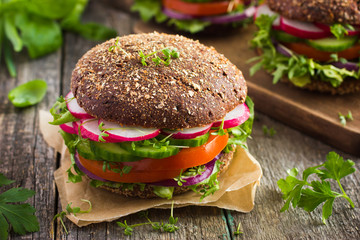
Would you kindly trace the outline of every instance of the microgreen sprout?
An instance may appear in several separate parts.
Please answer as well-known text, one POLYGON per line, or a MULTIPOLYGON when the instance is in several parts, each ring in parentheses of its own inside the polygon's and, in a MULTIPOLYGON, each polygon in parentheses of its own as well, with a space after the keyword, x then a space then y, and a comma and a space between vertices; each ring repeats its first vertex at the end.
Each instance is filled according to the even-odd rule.
POLYGON ((241 223, 240 221, 237 227, 237 229, 234 233, 234 235, 238 235, 243 234, 243 233, 240 228, 241 228, 241 223))
POLYGON ((67 235, 68 233, 68 232, 63 220, 64 216, 65 216, 72 213, 75 217, 77 213, 87 213, 91 212, 92 208, 92 205, 90 201, 85 199, 82 199, 80 200, 89 204, 89 206, 88 210, 81 210, 80 207, 76 207, 72 208, 72 206, 71 208, 72 202, 68 203, 68 204, 66 207, 66 211, 63 211, 55 215, 53 219, 53 223, 56 219, 59 219, 67 235))
POLYGON ((183 177, 183 168, 180 172, 179 176, 174 178, 174 181, 176 181, 178 185, 179 186, 181 187, 182 186, 184 182, 185 182, 187 181, 183 179, 184 175, 183 177))
POLYGON ((156 66, 160 65, 162 62, 165 66, 169 66, 171 62, 171 59, 175 59, 179 58, 179 51, 178 53, 176 48, 175 48, 171 50, 169 48, 165 48, 160 50, 152 52, 146 55, 140 50, 139 53, 140 58, 143 66, 147 66, 147 64, 146 59, 152 56, 154 56, 152 59, 156 66), (161 53, 164 55, 163 59, 156 54, 161 53))
POLYGON ((273 127, 269 128, 265 125, 263 125, 262 128, 263 132, 265 136, 273 137, 276 133, 276 131, 273 127))
POLYGON ((169 218, 169 223, 159 222, 153 222, 149 219, 148 215, 148 211, 143 211, 139 213, 139 215, 145 218, 148 222, 130 225, 127 224, 126 220, 123 222, 117 222, 117 225, 122 228, 124 228, 124 234, 128 236, 132 235, 135 227, 146 225, 151 225, 153 229, 159 231, 172 233, 179 229, 180 228, 175 225, 178 221, 178 218, 173 218, 173 214, 174 200, 172 203, 171 210, 171 214, 169 218))
POLYGON ((98 141, 105 142, 107 141, 103 138, 105 137, 107 137, 110 135, 105 132, 106 131, 109 129, 105 129, 104 126, 104 122, 100 122, 100 125, 99 123, 98 127, 101 132, 99 135, 98 139, 100 140, 98 141))
POLYGON ((348 120, 352 121, 353 119, 353 117, 351 111, 350 112, 349 110, 347 115, 344 115, 339 112, 338 114, 340 122, 343 126, 346 126, 347 120, 348 120))
POLYGON ((107 170, 109 170, 115 173, 119 173, 121 177, 123 174, 127 174, 131 171, 132 167, 133 166, 129 166, 125 165, 121 168, 120 167, 118 168, 112 168, 111 165, 117 165, 116 163, 105 161, 103 161, 103 169, 101 169, 105 172, 107 170))
POLYGON ((110 52, 115 51, 113 50, 118 49, 122 52, 127 56, 129 56, 129 55, 124 49, 120 47, 119 42, 119 38, 117 38, 116 42, 115 40, 115 45, 110 46, 108 50, 110 52))

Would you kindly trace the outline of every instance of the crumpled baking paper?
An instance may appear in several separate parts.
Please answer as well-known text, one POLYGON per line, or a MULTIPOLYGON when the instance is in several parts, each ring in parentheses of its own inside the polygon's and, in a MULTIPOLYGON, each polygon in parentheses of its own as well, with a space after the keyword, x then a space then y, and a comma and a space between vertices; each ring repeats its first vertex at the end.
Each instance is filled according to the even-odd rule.
POLYGON ((55 180, 59 193, 62 208, 65 209, 67 204, 72 202, 72 206, 78 206, 82 209, 88 209, 88 204, 81 201, 82 198, 91 201, 92 205, 92 209, 90 213, 73 215, 73 214, 66 216, 79 227, 88 225, 93 223, 108 222, 115 220, 121 217, 151 208, 170 208, 174 200, 174 207, 182 207, 190 205, 207 206, 212 206, 242 212, 250 212, 253 208, 256 188, 259 184, 262 173, 260 165, 249 152, 241 148, 238 148, 228 169, 219 177, 220 189, 213 194, 200 201, 200 196, 194 192, 190 191, 180 195, 174 196, 172 200, 162 199, 144 199, 126 198, 105 190, 91 187, 88 180, 84 178, 82 182, 78 183, 74 183, 68 182, 66 170, 70 167, 70 156, 68 151, 59 132, 59 127, 48 124, 52 120, 52 116, 47 111, 40 111, 40 129, 46 142, 57 151, 61 153, 61 163, 60 168, 55 171, 55 180))

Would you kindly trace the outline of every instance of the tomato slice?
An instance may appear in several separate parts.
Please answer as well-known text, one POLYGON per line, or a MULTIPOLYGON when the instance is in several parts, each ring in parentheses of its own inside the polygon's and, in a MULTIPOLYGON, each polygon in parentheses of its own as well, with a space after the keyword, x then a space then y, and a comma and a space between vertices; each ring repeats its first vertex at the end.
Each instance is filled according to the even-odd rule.
MULTIPOLYGON (((194 16, 205 16, 218 15, 223 14, 228 12, 229 5, 231 1, 218 1, 214 2, 196 3, 186 2, 179 0, 162 0, 163 6, 170 9, 186 14, 194 16)), ((241 2, 243 1, 235 1, 234 7, 241 2)))
POLYGON ((228 141, 228 134, 222 136, 216 135, 210 135, 207 143, 201 146, 182 149, 177 155, 162 159, 153 159, 147 158, 134 162, 118 163, 110 167, 115 168, 121 168, 124 166, 133 166, 129 173, 120 175, 120 174, 107 169, 103 172, 103 161, 88 160, 79 156, 80 163, 88 170, 92 173, 104 179, 117 182, 132 183, 138 182, 147 183, 160 181, 173 178, 179 175, 182 169, 186 169, 192 167, 205 164, 215 158, 225 147, 228 141))
MULTIPOLYGON (((323 61, 327 61, 332 60, 331 56, 332 52, 326 52, 318 50, 310 46, 305 43, 299 42, 295 42, 291 43, 281 43, 291 50, 298 54, 303 55, 309 58, 313 58, 314 60, 323 61)), ((351 60, 360 57, 360 44, 357 44, 345 50, 338 52, 337 53, 339 58, 344 58, 348 60, 351 60)))

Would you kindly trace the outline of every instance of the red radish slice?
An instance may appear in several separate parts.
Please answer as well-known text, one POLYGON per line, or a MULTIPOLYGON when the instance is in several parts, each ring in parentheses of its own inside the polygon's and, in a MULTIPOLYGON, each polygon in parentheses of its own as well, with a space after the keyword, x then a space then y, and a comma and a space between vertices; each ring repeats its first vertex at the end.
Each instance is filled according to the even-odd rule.
POLYGON ((73 126, 74 130, 75 129, 77 135, 79 131, 79 127, 81 123, 80 121, 75 121, 77 122, 72 122, 73 126))
MULTIPOLYGON (((98 119, 90 118, 92 119, 82 119, 80 122, 80 128, 81 134, 83 138, 87 138, 93 141, 95 141, 99 142, 99 136, 101 133, 101 131, 99 129, 98 119)), ((107 138, 109 137, 105 137, 103 138, 107 141, 105 142, 114 142, 107 138)))
POLYGON ((71 114, 75 117, 81 119, 88 118, 92 118, 92 116, 85 112, 85 110, 79 106, 72 92, 69 92, 65 98, 67 101, 67 107, 71 114))
MULTIPOLYGON (((247 107, 245 103, 238 105, 235 109, 226 114, 224 118, 224 124, 223 128, 225 129, 235 127, 240 125, 246 121, 249 118, 250 114, 249 108, 247 107)), ((218 127, 221 125, 222 121, 223 120, 221 120, 214 123, 213 122, 213 127, 218 127)))
POLYGON ((139 141, 148 139, 156 137, 160 132, 160 129, 150 128, 135 127, 123 126, 119 125, 119 124, 103 120, 99 120, 98 124, 103 123, 103 128, 106 129, 110 129, 105 131, 109 136, 107 137, 107 141, 115 142, 130 141, 139 141))
POLYGON ((70 123, 65 123, 58 126, 64 131, 71 134, 77 134, 76 127, 75 129, 72 122, 68 122, 70 123))
POLYGON ((300 38, 309 39, 319 39, 327 37, 331 35, 330 31, 325 31, 314 24, 312 23, 305 22, 289 19, 282 17, 280 19, 280 26, 282 30, 290 34, 300 38))
POLYGON ((272 16, 277 15, 278 17, 274 20, 273 24, 273 28, 277 30, 281 29, 280 28, 280 18, 277 13, 273 12, 268 6, 269 5, 264 4, 257 7, 254 17, 257 18, 261 15, 267 15, 272 16))
POLYGON ((172 134, 172 136, 170 137, 177 139, 190 139, 206 134, 210 129, 212 125, 213 124, 210 124, 203 127, 188 128, 181 130, 165 130, 163 129, 161 130, 163 134, 168 135, 172 134))

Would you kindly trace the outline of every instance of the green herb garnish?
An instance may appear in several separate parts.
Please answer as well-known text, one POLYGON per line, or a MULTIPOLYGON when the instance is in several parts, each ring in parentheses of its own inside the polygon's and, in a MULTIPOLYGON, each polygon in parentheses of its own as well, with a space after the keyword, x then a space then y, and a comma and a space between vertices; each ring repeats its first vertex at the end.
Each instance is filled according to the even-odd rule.
POLYGON ((348 120, 352 121, 353 119, 353 117, 351 111, 349 110, 347 115, 344 115, 339 112, 338 114, 340 122, 343 126, 346 126, 347 120, 348 120))
POLYGON ((269 128, 265 125, 263 125, 262 128, 264 135, 267 136, 273 137, 276 133, 276 131, 273 127, 269 128))
MULTIPOLYGON (((0 194, 0 239, 7 239, 10 228, 10 224, 14 232, 24 236, 28 232, 34 232, 39 231, 39 223, 36 216, 34 214, 36 209, 28 204, 13 204, 15 203, 22 202, 27 200, 36 193, 32 190, 21 188, 12 188, 0 194)), ((4 175, 0 173, 0 187, 13 183, 15 181, 7 179, 4 175)))
POLYGON ((338 87, 343 82, 345 78, 349 77, 359 79, 360 77, 360 71, 349 71, 343 68, 341 69, 327 63, 321 64, 313 60, 302 55, 294 54, 289 57, 283 55, 277 52, 272 40, 272 22, 275 20, 276 16, 262 15, 255 20, 255 23, 259 29, 255 36, 251 42, 253 47, 262 49, 262 55, 249 60, 249 62, 256 61, 260 61, 250 68, 250 74, 253 75, 262 68, 270 72, 273 76, 273 84, 277 83, 282 77, 286 77, 296 86, 303 87, 311 82, 311 79, 315 79, 328 82, 334 87, 338 87))
POLYGON ((25 107, 34 105, 40 102, 44 97, 46 93, 47 88, 47 84, 44 80, 36 79, 20 85, 14 88, 8 93, 8 97, 11 102, 12 102, 14 106, 19 107, 25 107))
POLYGON ((179 51, 178 53, 176 48, 172 49, 174 50, 167 49, 169 48, 165 48, 160 50, 152 52, 146 55, 140 50, 139 53, 140 59, 141 57, 141 62, 143 66, 147 66, 147 64, 146 59, 152 56, 154 56, 152 59, 156 66, 160 65, 162 62, 165 66, 169 66, 171 62, 171 59, 174 59, 179 58, 179 51), (160 53, 164 54, 163 59, 156 54, 160 53))
MULTIPOLYGON (((50 110, 50 112, 53 117, 53 121, 51 122, 49 122, 49 124, 56 125, 60 125, 65 123, 78 121, 80 119, 75 118, 69 111, 67 107, 67 102, 61 95, 54 104, 50 110)), ((68 101, 71 101, 73 99, 68 99, 68 101)))
POLYGON ((88 210, 81 210, 80 207, 76 207, 72 208, 72 206, 71 208, 72 202, 68 203, 68 204, 66 207, 66 211, 63 211, 55 215, 53 219, 53 223, 56 219, 59 219, 67 235, 68 233, 68 232, 63 220, 64 216, 73 213, 75 217, 77 213, 87 213, 91 212, 92 208, 92 205, 90 201, 85 199, 82 199, 80 200, 89 204, 89 206, 88 210))
POLYGON ((241 222, 240 221, 237 227, 237 229, 234 233, 234 235, 239 235, 244 233, 240 230, 241 226, 241 222))
POLYGON ((340 182, 340 180, 346 176, 355 172, 354 162, 350 160, 343 161, 345 160, 335 152, 331 152, 326 156, 326 160, 323 164, 305 169, 302 175, 302 179, 297 179, 298 171, 296 168, 289 170, 286 179, 280 179, 277 183, 282 192, 285 203, 281 210, 283 212, 289 209, 291 203, 294 208, 299 207, 308 212, 311 212, 322 203, 324 203, 322 210, 322 222, 326 225, 326 220, 331 216, 333 203, 336 198, 341 197, 346 199, 352 208, 354 208, 354 204, 345 192, 340 182), (336 181, 341 191, 341 193, 336 192, 331 189, 331 181, 326 181, 328 178, 336 181), (321 181, 315 180, 308 183, 308 177, 314 173, 321 181))
POLYGON ((171 210, 171 214, 169 218, 169 223, 159 222, 153 222, 149 219, 148 215, 148 211, 144 211, 139 213, 139 215, 145 218, 148 222, 130 225, 127 224, 126 220, 123 222, 117 222, 117 225, 122 228, 124 228, 124 234, 128 236, 132 235, 133 232, 135 227, 146 225, 151 225, 153 229, 159 231, 172 233, 179 229, 178 228, 175 224, 178 222, 178 218, 174 218, 173 215, 173 210, 174 202, 172 202, 171 210))

